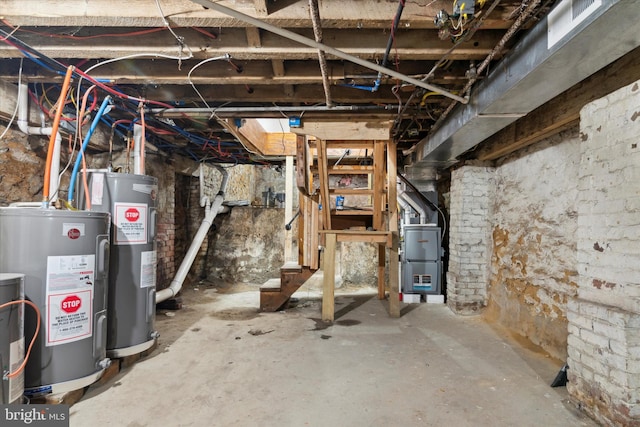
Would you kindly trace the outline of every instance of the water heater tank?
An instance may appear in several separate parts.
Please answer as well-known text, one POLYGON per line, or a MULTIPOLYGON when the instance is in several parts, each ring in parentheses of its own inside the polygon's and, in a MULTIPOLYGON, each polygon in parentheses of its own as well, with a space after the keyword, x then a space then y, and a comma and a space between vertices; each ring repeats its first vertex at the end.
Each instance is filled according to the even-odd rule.
MULTIPOLYGON (((0 390, 2 399, 0 401, 3 404, 20 403, 23 394, 24 384, 24 371, 13 377, 8 377, 7 374, 17 372, 24 359, 24 303, 7 305, 0 309, 0 365, 2 369, 2 386, 0 390)), ((20 301, 24 299, 24 275, 20 274, 0 273, 0 306, 15 301, 20 301)))
MULTIPOLYGON (((102 374, 110 362, 106 357, 106 328, 107 286, 109 262, 109 233, 110 217, 109 213, 53 210, 49 209, 8 207, 0 209, 0 273, 18 271, 25 274, 24 290, 26 299, 31 300, 40 310, 41 330, 36 339, 25 369, 25 394, 30 397, 80 389, 95 382, 102 374)), ((37 318, 31 309, 25 312, 25 342, 31 342, 37 318)))
POLYGON ((111 259, 109 277, 108 329, 107 338, 107 354, 111 357, 123 357, 139 353, 149 348, 154 344, 157 333, 154 328, 155 322, 155 302, 157 257, 156 238, 157 179, 149 176, 93 170, 88 172, 89 205, 84 193, 78 185, 77 202, 84 210, 90 206, 90 211, 110 212, 112 217, 111 234, 111 259))

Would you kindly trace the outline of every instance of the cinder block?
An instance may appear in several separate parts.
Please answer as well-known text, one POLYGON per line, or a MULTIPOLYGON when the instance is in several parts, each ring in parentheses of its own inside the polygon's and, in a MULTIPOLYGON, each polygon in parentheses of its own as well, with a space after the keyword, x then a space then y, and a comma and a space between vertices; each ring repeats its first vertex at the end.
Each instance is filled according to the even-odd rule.
POLYGON ((444 295, 427 295, 426 298, 426 302, 429 303, 440 304, 444 304, 444 295))
POLYGON ((421 295, 419 294, 411 294, 403 293, 403 302, 410 304, 415 303, 420 303, 421 301, 421 295))

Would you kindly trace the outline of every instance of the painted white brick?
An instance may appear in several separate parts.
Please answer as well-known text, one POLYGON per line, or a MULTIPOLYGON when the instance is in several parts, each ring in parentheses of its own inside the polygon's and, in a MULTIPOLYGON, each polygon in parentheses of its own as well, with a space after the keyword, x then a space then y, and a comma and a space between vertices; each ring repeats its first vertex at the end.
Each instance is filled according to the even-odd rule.
POLYGON ((606 338, 620 341, 624 341, 626 339, 626 335, 623 329, 607 324, 603 323, 599 321, 593 321, 593 332, 606 338))

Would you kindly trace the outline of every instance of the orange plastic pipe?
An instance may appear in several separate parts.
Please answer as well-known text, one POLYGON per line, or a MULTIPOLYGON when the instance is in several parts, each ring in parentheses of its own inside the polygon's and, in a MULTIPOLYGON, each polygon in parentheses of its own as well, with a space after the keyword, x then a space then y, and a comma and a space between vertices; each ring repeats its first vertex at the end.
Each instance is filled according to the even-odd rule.
POLYGON ((57 104, 57 109, 54 118, 47 154, 47 159, 45 167, 45 171, 43 191, 43 201, 46 205, 48 203, 50 188, 50 178, 51 166, 53 159, 53 150, 65 101, 66 101, 68 91, 72 75, 75 68, 74 66, 69 66, 65 75, 62 88, 57 104))

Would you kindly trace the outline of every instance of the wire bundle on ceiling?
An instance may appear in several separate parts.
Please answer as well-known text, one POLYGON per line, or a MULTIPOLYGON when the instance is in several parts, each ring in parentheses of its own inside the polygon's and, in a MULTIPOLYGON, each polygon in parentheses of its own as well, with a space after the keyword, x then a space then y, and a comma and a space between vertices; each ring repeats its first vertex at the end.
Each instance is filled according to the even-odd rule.
MULTIPOLYGON (((127 136, 131 133, 134 124, 141 121, 145 106, 154 106, 169 110, 175 106, 159 101, 146 99, 128 94, 112 82, 94 78, 89 73, 100 66, 117 61, 142 57, 160 57, 180 61, 192 58, 192 54, 182 39, 178 37, 170 27, 143 30, 142 34, 169 29, 180 44, 180 53, 176 56, 152 53, 137 54, 103 61, 88 68, 84 71, 77 67, 73 68, 72 77, 77 80, 77 87, 70 90, 70 99, 62 106, 54 105, 48 94, 59 85, 30 85, 29 90, 30 97, 50 119, 55 114, 57 109, 62 109, 61 120, 67 122, 77 122, 77 118, 81 117, 80 123, 76 123, 76 137, 74 148, 81 139, 80 131, 83 124, 87 123, 92 112, 96 109, 98 102, 98 90, 105 92, 113 98, 114 105, 111 113, 100 118, 101 122, 111 127, 115 123, 113 130, 128 145, 127 136), (90 106, 81 109, 78 100, 82 98, 86 99, 90 106), (189 50, 189 55, 183 57, 182 52, 185 47, 189 50), (75 110, 75 114, 71 114, 71 105, 75 110)), ((196 121, 185 115, 180 123, 170 123, 147 116, 144 125, 146 140, 168 155, 178 154, 195 160, 216 163, 264 163, 264 159, 257 159, 247 153, 237 141, 223 141, 218 137, 190 132, 184 127, 196 121), (187 143, 173 142, 168 139, 185 139, 187 143)), ((11 34, 0 28, 0 40, 20 51, 28 59, 45 69, 59 75, 64 75, 68 66, 39 52, 13 35, 19 30, 43 35, 43 33, 11 27, 5 19, 1 21, 12 29, 11 34)), ((230 60, 230 56, 226 55, 222 57, 210 58, 193 67, 190 72, 204 63, 218 59, 230 60)), ((76 39, 95 36, 55 35, 58 37, 76 39)), ((214 34, 196 28, 196 30, 214 38, 214 34)), ((122 34, 107 34, 103 36, 122 36, 122 34)), ((205 105, 210 108, 203 98, 205 105)))

